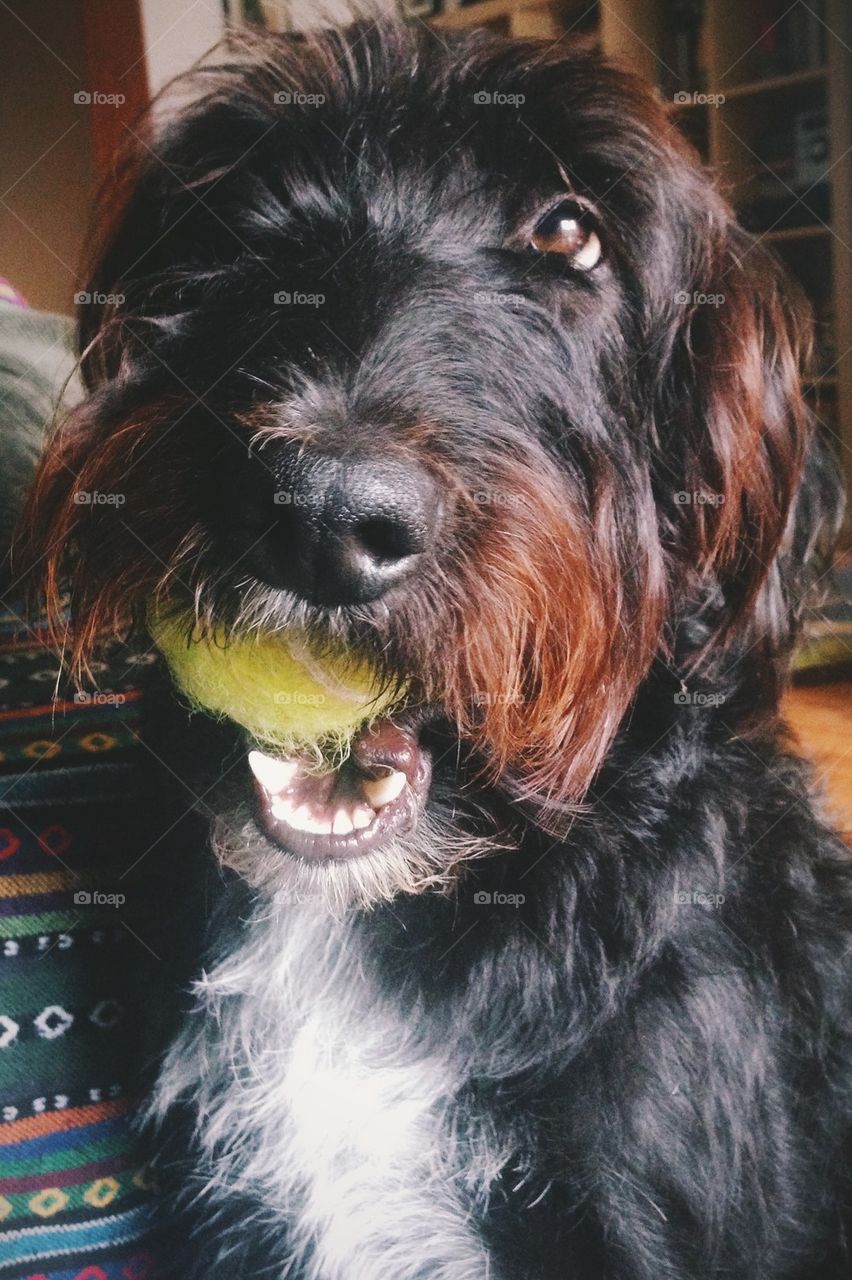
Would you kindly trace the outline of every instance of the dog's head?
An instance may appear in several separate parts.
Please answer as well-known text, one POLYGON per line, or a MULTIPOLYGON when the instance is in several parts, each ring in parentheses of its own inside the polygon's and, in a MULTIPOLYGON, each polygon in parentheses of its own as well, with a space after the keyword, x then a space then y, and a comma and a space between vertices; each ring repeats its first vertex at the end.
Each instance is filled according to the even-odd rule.
MULTIPOLYGON (((276 887, 294 868, 368 899, 439 878, 478 843, 465 796, 499 795, 552 826, 581 801, 654 662, 672 663, 680 676, 737 645, 778 662, 788 640, 788 612, 779 567, 807 449, 808 422, 799 387, 803 327, 773 260, 742 230, 648 88, 591 54, 472 35, 447 43, 428 30, 366 25, 350 32, 245 41, 226 65, 195 72, 193 103, 136 147, 129 200, 100 257, 81 316, 88 399, 60 429, 44 461, 30 508, 30 554, 40 554, 52 603, 70 579, 78 661, 100 637, 125 625, 157 590, 191 601, 202 624, 248 629, 305 625, 319 642, 343 642, 410 686, 409 706, 354 744, 349 769, 405 773, 405 793, 380 811, 381 822, 350 834, 297 830, 267 812, 258 829, 240 800, 222 841, 250 878, 276 887), (449 750, 429 798, 426 753, 431 724, 449 750)), ((308 800, 330 824, 328 778, 308 800)))

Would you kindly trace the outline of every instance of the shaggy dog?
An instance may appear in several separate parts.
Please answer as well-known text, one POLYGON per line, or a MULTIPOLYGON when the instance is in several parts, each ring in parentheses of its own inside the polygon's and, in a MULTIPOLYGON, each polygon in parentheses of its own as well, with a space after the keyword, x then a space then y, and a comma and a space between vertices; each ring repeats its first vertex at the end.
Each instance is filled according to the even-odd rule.
POLYGON ((848 1275, 852 886, 848 853, 817 815, 778 713, 805 591, 835 530, 840 502, 831 459, 814 431, 799 388, 808 328, 774 259, 743 231, 648 87, 586 51, 366 22, 351 31, 239 41, 222 64, 195 72, 192 101, 140 143, 95 272, 82 325, 82 368, 90 391, 48 448, 29 507, 29 548, 54 611, 70 582, 75 664, 84 666, 98 638, 122 630, 157 593, 191 604, 200 625, 245 633, 297 626, 367 657, 406 694, 395 713, 358 734, 335 772, 257 752, 236 727, 190 722, 181 768, 216 761, 198 792, 216 811, 212 845, 227 869, 194 1009, 164 1061, 154 1106, 167 1136, 186 1132, 186 1181, 173 1206, 174 1275, 315 1280, 837 1280, 848 1275))

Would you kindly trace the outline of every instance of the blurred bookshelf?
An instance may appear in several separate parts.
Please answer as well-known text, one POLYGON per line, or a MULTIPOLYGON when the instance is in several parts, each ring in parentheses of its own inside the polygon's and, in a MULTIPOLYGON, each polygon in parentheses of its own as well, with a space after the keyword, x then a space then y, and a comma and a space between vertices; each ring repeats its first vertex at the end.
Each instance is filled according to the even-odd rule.
POLYGON ((852 3, 848 0, 640 0, 477 0, 411 1, 403 6, 414 16, 446 31, 482 25, 507 34, 577 41, 624 61, 656 85, 677 123, 721 181, 743 224, 770 244, 804 288, 812 304, 816 322, 816 360, 804 387, 817 415, 833 438, 852 494, 852 3))

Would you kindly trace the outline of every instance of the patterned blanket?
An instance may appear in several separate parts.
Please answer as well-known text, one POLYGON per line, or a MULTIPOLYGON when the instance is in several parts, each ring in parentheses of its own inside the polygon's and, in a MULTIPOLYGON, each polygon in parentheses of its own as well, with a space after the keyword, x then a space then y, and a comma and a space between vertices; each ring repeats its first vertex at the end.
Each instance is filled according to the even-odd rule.
POLYGON ((152 661, 149 653, 128 648, 114 651, 98 672, 98 689, 76 695, 57 690, 58 671, 39 629, 26 626, 13 609, 0 612, 0 1122, 0 1280, 144 1280, 157 1274, 146 1240, 152 1225, 152 1189, 132 1120, 145 1086, 147 1000, 156 989, 158 961, 134 923, 133 895, 138 892, 138 869, 157 833, 145 752, 138 738, 142 680, 152 661))

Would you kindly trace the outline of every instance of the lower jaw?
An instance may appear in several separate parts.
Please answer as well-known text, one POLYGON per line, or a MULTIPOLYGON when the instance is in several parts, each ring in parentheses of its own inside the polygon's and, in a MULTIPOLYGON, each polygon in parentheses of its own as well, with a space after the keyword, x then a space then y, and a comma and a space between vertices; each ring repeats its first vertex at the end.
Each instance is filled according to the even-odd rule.
POLYGON ((431 779, 431 757, 421 744, 416 730, 387 720, 377 722, 356 736, 349 760, 334 773, 313 777, 297 758, 270 757, 254 750, 248 758, 254 775, 257 825, 268 840, 285 853, 313 863, 339 862, 363 857, 381 849, 395 837, 415 828, 425 803, 431 779))
POLYGON ((273 813, 267 798, 261 794, 257 796, 257 822, 264 835, 283 852, 310 861, 324 862, 339 861, 357 858, 380 849, 394 836, 413 829, 419 817, 421 806, 413 795, 405 795, 377 812, 366 827, 348 834, 320 833, 296 829, 273 813))

